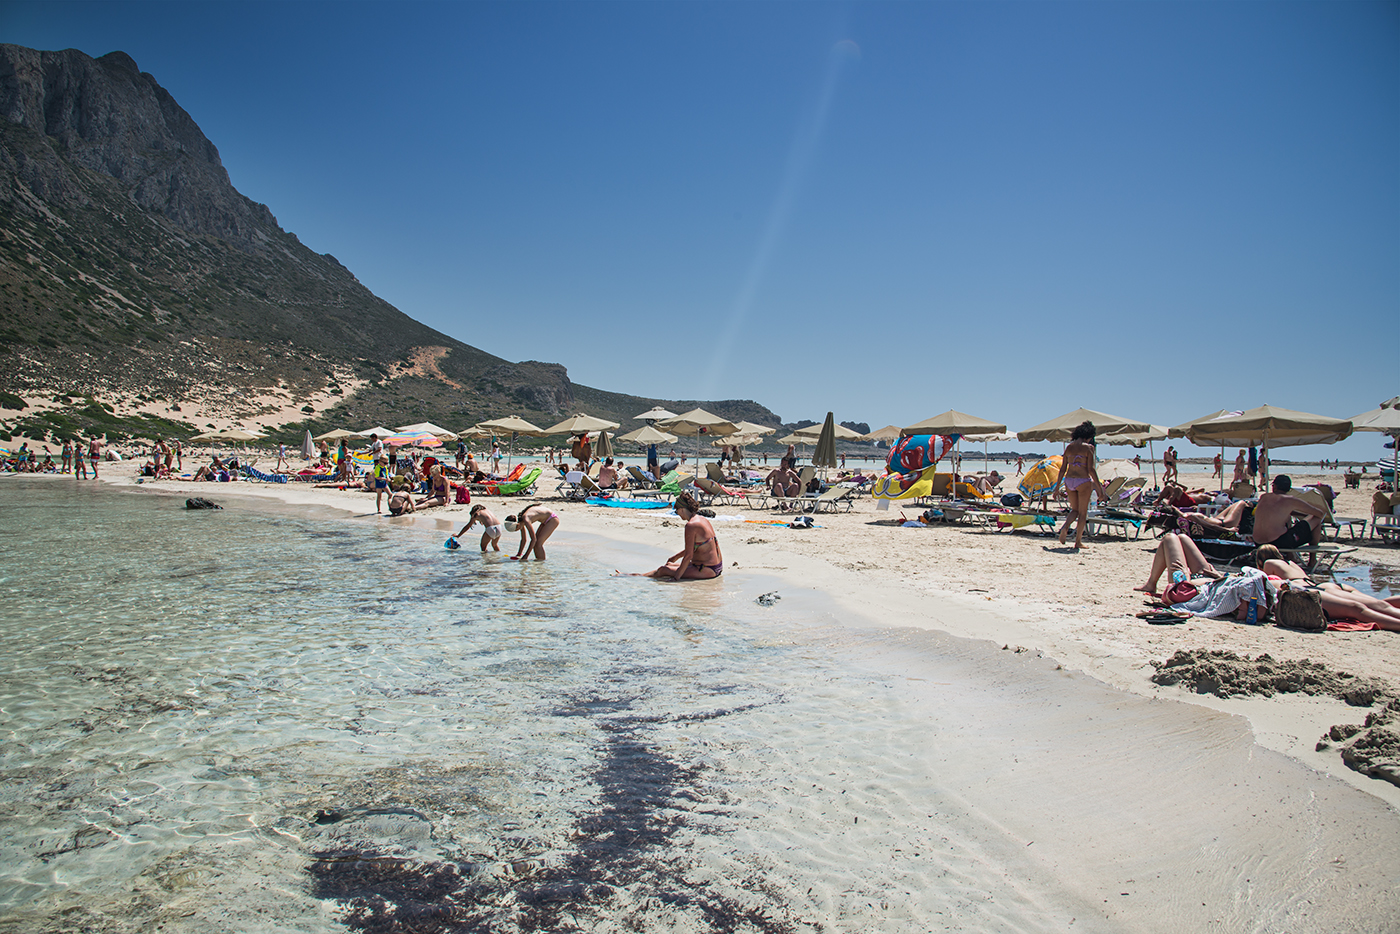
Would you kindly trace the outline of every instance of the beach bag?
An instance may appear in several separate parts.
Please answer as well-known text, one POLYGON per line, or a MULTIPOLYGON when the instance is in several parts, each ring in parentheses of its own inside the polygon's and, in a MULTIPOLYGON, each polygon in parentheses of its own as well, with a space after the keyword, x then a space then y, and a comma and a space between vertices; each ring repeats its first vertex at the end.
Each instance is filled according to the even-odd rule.
POLYGON ((1194 599, 1200 593, 1195 586, 1185 580, 1170 585, 1164 593, 1162 598, 1164 603, 1171 605, 1186 603, 1194 599))
POLYGON ((469 491, 465 485, 454 485, 455 493, 455 504, 469 504, 471 500, 469 491))
POLYGON ((1281 592, 1274 611, 1277 626, 1305 632, 1326 632, 1328 625, 1327 618, 1322 608, 1320 595, 1316 590, 1288 588, 1281 592))
POLYGON ((1012 493, 1006 493, 1000 499, 1001 505, 1010 508, 1019 508, 1023 503, 1023 499, 1020 494, 1012 493))

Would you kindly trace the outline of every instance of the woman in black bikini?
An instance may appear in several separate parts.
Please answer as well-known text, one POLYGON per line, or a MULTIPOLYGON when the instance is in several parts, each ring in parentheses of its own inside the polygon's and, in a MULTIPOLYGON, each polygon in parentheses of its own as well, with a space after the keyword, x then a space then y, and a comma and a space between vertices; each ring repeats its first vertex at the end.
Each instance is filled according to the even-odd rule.
POLYGON ((1084 421, 1073 430, 1071 440, 1065 450, 1056 483, 1063 481, 1072 512, 1059 532, 1059 543, 1065 545, 1070 524, 1077 519, 1075 550, 1080 550, 1092 492, 1097 488, 1101 500, 1105 498, 1102 485, 1097 476, 1096 466, 1095 427, 1092 422, 1084 421))
POLYGON ((688 493, 681 493, 674 502, 674 510, 685 522, 685 546, 681 551, 669 558, 666 564, 656 570, 635 576, 646 576, 654 578, 670 578, 676 580, 705 580, 719 577, 723 569, 723 559, 710 521, 699 514, 698 502, 688 493))

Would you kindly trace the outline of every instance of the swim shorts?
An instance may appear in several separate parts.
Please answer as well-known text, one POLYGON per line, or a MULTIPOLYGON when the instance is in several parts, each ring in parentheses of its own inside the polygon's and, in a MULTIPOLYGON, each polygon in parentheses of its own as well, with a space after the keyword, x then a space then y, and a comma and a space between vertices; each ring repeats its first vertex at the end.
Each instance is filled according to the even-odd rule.
POLYGON ((503 530, 503 526, 499 524, 495 525, 485 527, 485 534, 490 538, 494 540, 500 538, 503 530))
POLYGON ((1287 551, 1312 544, 1313 529, 1306 520, 1298 520, 1292 525, 1280 536, 1271 543, 1281 551, 1287 551))

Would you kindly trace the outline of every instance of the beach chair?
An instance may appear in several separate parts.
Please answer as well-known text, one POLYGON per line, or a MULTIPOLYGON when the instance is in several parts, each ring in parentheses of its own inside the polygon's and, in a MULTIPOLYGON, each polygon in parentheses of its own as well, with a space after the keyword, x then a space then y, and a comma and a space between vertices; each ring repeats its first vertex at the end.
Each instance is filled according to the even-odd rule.
POLYGON ((281 474, 269 474, 261 472, 250 465, 246 465, 241 468, 247 475, 250 479, 254 479, 262 482, 275 483, 287 483, 289 479, 287 475, 281 474))
POLYGON ((655 489, 659 486, 659 482, 648 477, 646 473, 639 468, 634 466, 627 466, 626 470, 631 480, 631 487, 635 490, 651 490, 655 489))
POLYGON ((813 499, 809 510, 814 513, 827 512, 836 513, 844 505, 845 511, 850 512, 853 508, 856 489, 851 487, 833 486, 813 499))
POLYGON ((730 482, 730 478, 726 477, 720 465, 714 462, 706 462, 705 467, 707 478, 717 484, 724 485, 730 482))
POLYGON ((745 497, 743 493, 732 491, 708 477, 694 479, 695 488, 700 491, 701 505, 732 505, 744 501, 745 497))
POLYGON ((586 475, 576 470, 569 471, 561 469, 562 479, 556 488, 556 492, 562 499, 583 502, 588 498, 589 493, 581 484, 586 475))

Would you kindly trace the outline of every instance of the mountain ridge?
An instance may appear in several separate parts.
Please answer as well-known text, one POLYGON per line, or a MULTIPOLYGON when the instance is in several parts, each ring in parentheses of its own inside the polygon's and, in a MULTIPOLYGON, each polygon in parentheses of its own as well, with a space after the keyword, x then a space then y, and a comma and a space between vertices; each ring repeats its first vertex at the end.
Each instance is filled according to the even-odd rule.
POLYGON ((115 435, 182 431, 244 423, 275 427, 284 435, 325 428, 430 421, 456 428, 502 414, 518 414, 545 426, 579 408, 621 422, 657 404, 680 411, 698 404, 729 418, 780 425, 777 415, 752 400, 663 400, 575 385, 561 363, 506 360, 418 322, 371 292, 330 253, 316 253, 279 226, 271 209, 237 192, 213 144, 170 93, 123 51, 93 58, 75 49, 51 52, 0 43, 0 357, 11 373, 9 389, 36 401, 28 411, 0 410, 0 429, 58 439, 79 430, 107 430, 115 435))

